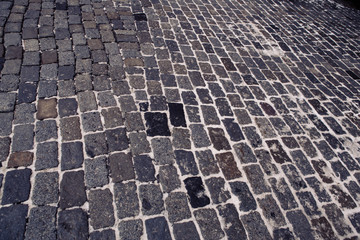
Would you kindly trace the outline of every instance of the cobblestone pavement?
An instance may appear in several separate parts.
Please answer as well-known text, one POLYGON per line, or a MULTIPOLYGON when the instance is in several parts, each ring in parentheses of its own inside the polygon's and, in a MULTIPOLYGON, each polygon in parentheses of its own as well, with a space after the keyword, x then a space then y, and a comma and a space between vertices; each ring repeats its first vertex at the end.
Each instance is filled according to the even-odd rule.
POLYGON ((360 12, 329 1, 231 0, 1 0, 0 5, 0 67, 1 71, 0 90, 0 239, 257 239, 356 239, 360 232, 360 24, 360 12))

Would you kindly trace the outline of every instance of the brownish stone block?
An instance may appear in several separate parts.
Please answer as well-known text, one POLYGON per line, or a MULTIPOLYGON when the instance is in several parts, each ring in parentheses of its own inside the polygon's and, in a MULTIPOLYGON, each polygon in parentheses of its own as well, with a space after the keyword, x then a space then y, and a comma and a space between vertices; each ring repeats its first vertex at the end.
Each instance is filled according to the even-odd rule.
POLYGON ((32 164, 33 160, 34 154, 30 152, 15 152, 10 155, 10 157, 7 168, 11 168, 23 166, 29 166, 32 164))
POLYGON ((42 120, 48 118, 56 118, 58 114, 57 113, 56 104, 57 106, 57 100, 53 98, 54 99, 39 99, 38 104, 37 115, 37 119, 42 120))
POLYGON ((229 180, 241 177, 241 173, 238 169, 233 155, 231 152, 225 152, 227 153, 216 154, 216 158, 221 169, 227 181, 228 180, 229 180))

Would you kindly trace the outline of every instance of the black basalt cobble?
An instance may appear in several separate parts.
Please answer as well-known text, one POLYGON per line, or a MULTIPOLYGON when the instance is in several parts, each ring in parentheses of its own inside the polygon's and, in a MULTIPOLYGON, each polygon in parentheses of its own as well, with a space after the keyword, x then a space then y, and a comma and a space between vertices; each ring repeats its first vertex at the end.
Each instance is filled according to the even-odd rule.
POLYGON ((203 183, 201 178, 199 177, 189 177, 191 178, 186 178, 184 181, 186 189, 190 199, 190 203, 193 208, 197 208, 206 206, 210 203, 210 199, 205 195, 205 191, 203 183))
POLYGON ((154 113, 146 112, 145 114, 145 118, 147 126, 147 131, 146 131, 148 136, 170 136, 170 132, 167 121, 167 115, 164 113, 154 113))

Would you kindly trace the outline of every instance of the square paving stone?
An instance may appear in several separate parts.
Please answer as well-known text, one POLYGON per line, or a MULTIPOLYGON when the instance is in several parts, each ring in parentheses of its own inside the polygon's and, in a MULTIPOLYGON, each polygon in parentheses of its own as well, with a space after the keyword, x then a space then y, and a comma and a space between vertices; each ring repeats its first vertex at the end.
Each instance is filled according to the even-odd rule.
POLYGON ((117 209, 117 214, 118 218, 122 219, 128 217, 133 217, 138 215, 139 213, 139 201, 136 191, 137 193, 137 187, 135 183, 136 182, 129 182, 125 183, 115 183, 114 188, 115 201, 117 209))
POLYGON ((38 97, 41 98, 48 98, 54 96, 56 96, 57 92, 57 82, 55 81, 41 81, 39 82, 38 93, 38 97))
POLYGON ((64 117, 74 115, 78 114, 77 113, 78 104, 75 98, 67 98, 63 99, 59 99, 58 105, 60 118, 61 117, 64 117))
POLYGON ((38 121, 36 124, 35 133, 36 141, 38 142, 42 142, 48 140, 52 138, 57 139, 58 136, 57 131, 56 121, 54 120, 46 120, 42 121, 38 121))
POLYGON ((12 145, 12 151, 15 152, 27 150, 31 150, 33 148, 34 140, 34 125, 30 124, 26 124, 28 125, 18 125, 14 127, 14 133, 12 145))
POLYGON ((83 151, 83 146, 82 142, 70 142, 68 143, 62 143, 61 148, 61 170, 66 170, 73 169, 81 167, 84 160, 83 151))
POLYGON ((105 131, 106 139, 107 139, 109 152, 119 151, 127 149, 129 146, 129 141, 126 134, 126 129, 124 128, 116 128, 118 129, 113 129, 107 130, 105 131))
POLYGON ((170 136, 170 131, 167 122, 167 116, 165 113, 153 112, 147 112, 145 113, 145 117, 147 128, 147 135, 150 136, 170 136))
POLYGON ((191 217, 191 215, 187 201, 187 197, 185 193, 181 192, 172 192, 174 193, 170 193, 166 199, 165 204, 166 202, 166 208, 168 212, 169 216, 169 221, 173 223, 173 222, 177 222, 183 220, 183 219, 187 219, 191 217))
POLYGON ((28 214, 28 207, 27 205, 23 205, 19 204, 21 205, 13 205, 9 207, 4 207, 0 209, 0 239, 23 239, 25 231, 27 212, 28 214))
POLYGON ((56 108, 57 104, 57 100, 54 98, 50 99, 40 99, 38 100, 37 113, 37 119, 42 120, 48 118, 56 118, 57 116, 57 110, 56 108))
POLYGON ((56 167, 58 166, 58 146, 57 142, 46 142, 37 145, 36 158, 35 165, 35 169, 38 170, 46 169, 56 167))
POLYGON ((16 94, 14 93, 0 93, 0 112, 9 112, 14 110, 16 98, 16 94))
POLYGON ((97 110, 97 104, 94 92, 90 91, 88 92, 79 92, 77 96, 78 96, 79 107, 81 112, 85 112, 93 110, 97 110))
POLYGON ((153 215, 160 214, 163 210, 164 212, 164 207, 163 196, 160 188, 159 185, 149 184, 147 185, 140 185, 139 188, 139 197, 142 203, 142 211, 144 215, 153 215))
POLYGON ((88 239, 89 230, 88 223, 88 217, 85 211, 81 209, 74 209, 70 210, 60 211, 58 215, 57 235, 58 239, 75 239, 84 240, 88 239))
POLYGON ((153 161, 149 156, 145 155, 142 155, 134 157, 134 166, 136 174, 136 179, 142 182, 150 182, 155 181, 155 170, 154 166, 152 162, 153 161))
POLYGON ((0 113, 0 136, 8 136, 10 135, 12 131, 12 127, 13 113, 11 112, 7 112, 5 113, 0 113))
POLYGON ((90 225, 95 229, 96 229, 113 226, 115 222, 113 204, 113 198, 112 194, 109 189, 104 189, 106 190, 94 190, 90 191, 88 195, 89 197, 89 205, 90 225))
POLYGON ((0 91, 4 92, 8 92, 17 90, 19 82, 19 77, 15 75, 2 75, 1 79, 0 80, 0 91))
POLYGON ((111 229, 106 229, 108 230, 99 231, 95 231, 90 233, 90 238, 88 239, 93 240, 101 239, 112 240, 116 240, 115 233, 115 231, 111 229))
POLYGON ((59 184, 59 174, 56 172, 39 172, 35 177, 35 182, 32 195, 32 200, 34 204, 39 205, 44 205, 54 203, 58 201, 59 191, 58 192, 59 184))
POLYGON ((105 134, 103 133, 97 133, 95 134, 86 135, 85 138, 85 142, 86 152, 90 157, 94 157, 100 155, 108 153, 108 146, 106 142, 105 134))
POLYGON ((19 103, 29 103, 34 102, 36 98, 36 94, 37 84, 35 83, 20 83, 19 87, 18 102, 19 103))
POLYGON ((107 184, 108 182, 107 158, 105 157, 96 157, 98 158, 90 159, 86 159, 85 162, 85 184, 88 188, 101 187, 107 184))
POLYGON ((127 113, 126 112, 125 117, 126 122, 125 120, 126 130, 129 132, 134 131, 145 130, 145 129, 142 118, 140 113, 127 113))
POLYGON ((8 137, 3 137, 5 138, 0 138, 0 163, 6 160, 9 154, 10 149, 11 139, 8 137))
POLYGON ((175 238, 178 240, 188 240, 186 239, 200 240, 200 238, 194 223, 192 222, 185 222, 181 223, 178 223, 173 225, 173 229, 175 238))
POLYGON ((7 173, 5 177, 5 181, 2 200, 2 205, 19 203, 28 200, 30 192, 30 180, 31 172, 33 172, 29 169, 23 169, 21 170, 15 170, 7 172, 7 173))
POLYGON ((96 112, 88 112, 90 113, 85 113, 81 115, 83 127, 86 133, 87 132, 92 131, 92 132, 99 131, 103 130, 100 115, 100 113, 96 112))
POLYGON ((143 224, 142 220, 138 219, 133 220, 121 221, 119 224, 119 231, 120 239, 124 240, 127 239, 141 239, 141 238, 143 234, 143 224))
POLYGON ((110 155, 109 158, 110 171, 113 182, 117 182, 126 181, 131 179, 135 179, 135 175, 134 168, 131 155, 130 154, 120 153, 117 153, 110 155))
POLYGON ((55 239, 56 237, 56 207, 46 206, 41 206, 43 207, 38 207, 30 209, 29 221, 26 230, 25 235, 25 239, 35 239, 39 238, 46 239, 55 239))
POLYGON ((131 133, 129 134, 130 144, 131 151, 133 155, 139 155, 143 153, 148 153, 151 151, 149 142, 148 142, 146 134, 143 132, 138 132, 134 133, 131 133))
POLYGON ((159 239, 166 240, 171 240, 171 237, 167 221, 166 220, 164 217, 158 217, 150 219, 149 219, 145 221, 146 230, 148 238, 148 240, 155 240, 159 239))
POLYGON ((62 180, 60 184, 60 198, 59 205, 61 209, 69 208, 72 207, 76 206, 80 206, 84 204, 86 200, 86 197, 84 181, 84 172, 82 171, 79 171, 75 172, 65 172, 63 176, 62 180))
POLYGON ((82 136, 80 126, 80 122, 79 117, 71 117, 67 118, 64 118, 60 119, 60 129, 63 142, 64 141, 78 140, 81 139, 82 136))

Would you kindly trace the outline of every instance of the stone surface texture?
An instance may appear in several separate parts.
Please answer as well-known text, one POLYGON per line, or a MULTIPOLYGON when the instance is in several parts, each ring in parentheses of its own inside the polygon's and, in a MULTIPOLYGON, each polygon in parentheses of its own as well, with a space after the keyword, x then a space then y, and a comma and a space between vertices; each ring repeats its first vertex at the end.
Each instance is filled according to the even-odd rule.
POLYGON ((337 0, 8 0, 0 0, 0 239, 185 239, 213 240, 224 239, 358 239, 360 230, 360 10, 345 6, 337 0))

